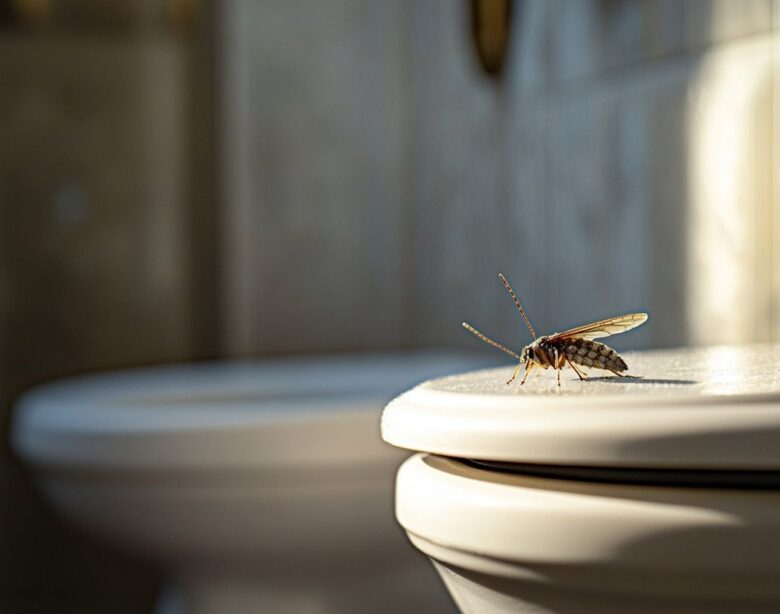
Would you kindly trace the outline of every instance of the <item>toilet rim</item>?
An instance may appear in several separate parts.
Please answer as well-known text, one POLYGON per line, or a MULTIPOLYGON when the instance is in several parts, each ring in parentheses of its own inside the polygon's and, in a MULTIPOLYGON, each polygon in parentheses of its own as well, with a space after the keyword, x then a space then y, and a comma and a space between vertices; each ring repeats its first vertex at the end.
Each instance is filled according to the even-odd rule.
POLYGON ((389 398, 430 375, 456 372, 485 362, 469 352, 422 350, 410 352, 374 352, 148 367, 69 378, 34 388, 15 403, 12 424, 12 444, 17 453, 32 465, 90 469, 142 468, 151 470, 246 467, 275 469, 385 465, 400 460, 399 452, 381 442, 378 430, 378 415, 389 398))
POLYGON ((459 553, 468 553, 484 560, 514 562, 528 566, 591 566, 618 565, 624 568, 670 574, 694 569, 714 574, 777 573, 780 568, 780 553, 761 547, 780 538, 780 491, 748 491, 632 486, 556 480, 489 471, 452 459, 419 453, 404 462, 397 475, 396 518, 417 545, 428 554, 451 552, 455 563, 459 553), (434 544, 430 553, 424 544, 434 544))

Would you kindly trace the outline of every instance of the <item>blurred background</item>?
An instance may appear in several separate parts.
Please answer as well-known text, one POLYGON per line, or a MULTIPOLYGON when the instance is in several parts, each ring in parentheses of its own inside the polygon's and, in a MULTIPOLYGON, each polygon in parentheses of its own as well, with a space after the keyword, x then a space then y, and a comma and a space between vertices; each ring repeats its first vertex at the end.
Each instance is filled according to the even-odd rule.
MULTIPOLYGON (((463 319, 516 348, 529 338, 495 274, 502 270, 514 285, 537 331, 548 332, 627 311, 649 311, 650 323, 613 345, 620 349, 780 339, 780 187, 778 180, 778 0, 518 0, 512 4, 442 0, 136 0, 0 0, 0 398, 6 427, 10 405, 21 390, 58 376, 115 367, 174 361, 341 350, 480 345, 459 326, 463 319)), ((0 607, 3 612, 144 612, 151 606, 158 578, 154 569, 69 533, 41 502, 5 446, 0 471, 0 607)))

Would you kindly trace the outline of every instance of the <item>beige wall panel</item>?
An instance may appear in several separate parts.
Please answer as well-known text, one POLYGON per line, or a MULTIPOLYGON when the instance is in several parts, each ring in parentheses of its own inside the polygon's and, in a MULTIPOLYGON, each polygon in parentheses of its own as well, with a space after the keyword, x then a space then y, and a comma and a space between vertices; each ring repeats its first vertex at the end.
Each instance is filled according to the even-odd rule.
MULTIPOLYGON (((4 275, 3 356, 8 384, 3 400, 34 383, 67 373, 152 361, 183 359, 190 355, 187 187, 184 118, 186 103, 182 49, 178 43, 153 38, 137 39, 82 35, 78 36, 3 37, 0 43, 0 245, 4 275)), ((51 517, 15 468, 4 462, 0 476, 3 491, 0 520, 9 529, 0 535, 0 611, 123 612, 140 611, 150 606, 155 577, 138 563, 85 542, 51 517)))
POLYGON ((71 39, 16 40, 5 38, 0 53, 0 81, 13 95, 0 98, 0 112, 3 117, 0 192, 3 208, 3 242, 9 276, 8 317, 7 325, 11 376, 16 388, 62 373, 112 365, 181 358, 189 353, 186 184, 184 175, 183 120, 185 105, 181 48, 167 41, 117 42, 104 38, 76 42, 71 39))

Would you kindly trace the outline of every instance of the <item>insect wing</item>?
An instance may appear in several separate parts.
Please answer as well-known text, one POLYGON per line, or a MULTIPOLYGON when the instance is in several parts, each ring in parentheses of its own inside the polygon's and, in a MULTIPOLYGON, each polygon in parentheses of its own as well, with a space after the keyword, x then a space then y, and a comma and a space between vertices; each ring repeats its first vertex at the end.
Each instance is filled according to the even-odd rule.
POLYGON ((616 334, 622 333, 637 327, 644 323, 648 318, 647 313, 634 313, 606 319, 577 327, 550 336, 548 340, 552 341, 567 338, 574 338, 592 340, 605 337, 616 334))

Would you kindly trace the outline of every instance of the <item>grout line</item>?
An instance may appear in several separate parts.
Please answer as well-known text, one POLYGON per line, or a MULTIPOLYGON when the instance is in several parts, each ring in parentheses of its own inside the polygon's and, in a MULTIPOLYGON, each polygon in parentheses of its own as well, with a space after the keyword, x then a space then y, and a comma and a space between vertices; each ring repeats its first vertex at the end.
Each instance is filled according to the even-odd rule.
POLYGON ((399 80, 401 89, 400 100, 401 143, 399 148, 401 157, 398 174, 401 217, 400 239, 397 247, 399 254, 400 289, 398 323, 400 327, 398 338, 394 344, 406 348, 415 347, 414 314, 414 307, 416 303, 415 263, 417 259, 415 235, 415 210, 413 201, 414 139, 413 112, 411 112, 412 98, 411 67, 413 60, 411 33, 412 9, 410 3, 401 3, 399 10, 400 29, 399 34, 400 57, 398 67, 400 73, 399 80))

